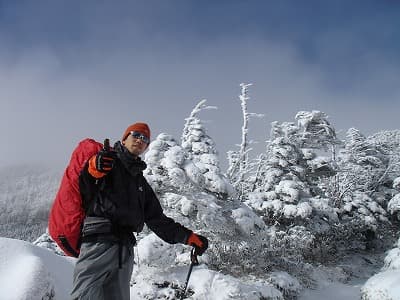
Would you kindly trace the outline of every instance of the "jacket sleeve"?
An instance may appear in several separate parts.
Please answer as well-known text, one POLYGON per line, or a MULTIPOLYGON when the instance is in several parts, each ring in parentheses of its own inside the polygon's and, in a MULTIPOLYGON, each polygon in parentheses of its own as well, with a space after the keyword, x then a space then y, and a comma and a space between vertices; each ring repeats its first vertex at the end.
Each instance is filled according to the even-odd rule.
POLYGON ((97 183, 96 185, 96 179, 89 174, 88 169, 88 163, 86 163, 80 174, 79 179, 79 188, 82 199, 83 208, 87 214, 90 204, 94 198, 99 188, 97 183))
POLYGON ((179 223, 168 217, 163 213, 163 210, 159 201, 153 190, 147 182, 145 182, 146 191, 145 208, 144 206, 145 218, 145 223, 155 234, 168 243, 173 244, 177 243, 181 243, 186 244, 188 238, 192 231, 188 229, 179 223))

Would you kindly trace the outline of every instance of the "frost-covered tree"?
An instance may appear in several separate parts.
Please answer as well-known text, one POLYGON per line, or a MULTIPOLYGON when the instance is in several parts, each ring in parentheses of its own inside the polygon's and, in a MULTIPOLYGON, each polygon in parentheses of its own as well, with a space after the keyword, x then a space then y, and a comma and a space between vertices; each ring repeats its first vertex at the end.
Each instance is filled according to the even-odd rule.
POLYGON ((249 88, 252 84, 241 83, 241 94, 239 95, 239 99, 241 103, 243 124, 241 129, 241 143, 239 146, 239 150, 233 151, 228 151, 228 161, 229 165, 226 173, 228 177, 238 193, 238 197, 241 199, 245 193, 251 191, 251 184, 245 181, 254 167, 254 164, 250 163, 249 154, 251 150, 250 145, 253 142, 249 140, 248 135, 248 124, 251 117, 262 117, 265 115, 253 113, 248 112, 247 104, 250 99, 249 95, 249 88))
POLYGON ((379 195, 380 187, 386 183, 388 178, 388 172, 391 168, 391 161, 384 146, 365 136, 358 130, 354 128, 350 128, 347 133, 347 139, 345 144, 345 148, 341 153, 339 161, 340 174, 342 181, 347 180, 350 192, 347 194, 350 198, 353 192, 360 192, 365 193, 370 197, 376 198, 379 204, 387 205, 385 204, 383 199, 379 199, 379 195))
POLYGON ((297 123, 289 122, 273 122, 271 129, 271 139, 267 145, 266 157, 258 170, 257 183, 254 192, 249 194, 248 204, 260 211, 264 211, 270 222, 291 223, 309 218, 313 212, 313 197, 323 197, 322 191, 316 188, 316 179, 325 176, 332 176, 334 172, 330 160, 317 154, 317 150, 321 151, 329 145, 333 145, 337 142, 334 128, 329 123, 325 114, 318 111, 306 112, 302 111, 296 115, 297 123))
POLYGON ((264 221, 275 228, 277 238, 271 239, 269 244, 274 245, 276 251, 285 255, 285 248, 300 254, 305 258, 325 260, 334 250, 334 246, 331 241, 330 231, 332 225, 338 222, 338 216, 324 192, 318 185, 321 178, 331 177, 336 173, 331 157, 321 156, 338 143, 333 126, 327 121, 327 117, 324 113, 317 111, 311 112, 299 112, 296 116, 297 122, 272 122, 271 127, 271 137, 267 144, 266 153, 260 159, 253 191, 249 193, 245 203, 264 216, 264 221), (282 243, 283 239, 289 242, 282 243))
POLYGON ((47 230, 45 230, 47 231, 34 241, 31 243, 33 244, 50 250, 59 255, 64 256, 65 256, 65 254, 61 248, 57 245, 53 239, 52 239, 47 230))
POLYGON ((221 198, 225 198, 232 193, 233 189, 227 178, 223 175, 220 169, 218 155, 214 141, 212 139, 207 133, 206 129, 201 121, 198 117, 198 115, 202 110, 211 109, 216 109, 216 107, 205 105, 206 100, 202 100, 195 106, 190 115, 186 120, 181 140, 182 140, 182 148, 188 153, 188 157, 200 171, 204 178, 204 189, 216 194, 221 198))
MULTIPOLYGON (((254 192, 250 194, 247 203, 258 210, 265 211, 269 220, 281 222, 288 219, 303 218, 307 218, 312 213, 312 208, 307 201, 311 196, 310 190, 305 178, 306 172, 305 163, 300 150, 291 139, 292 137, 284 136, 287 134, 279 134, 279 136, 275 136, 269 145, 268 154, 268 159, 264 168, 263 179, 259 186, 254 192)), ((278 124, 277 122, 272 124, 274 133, 291 131, 293 124, 289 123, 278 124)))
POLYGON ((161 133, 149 146, 149 150, 145 155, 145 161, 147 164, 144 174, 147 179, 156 192, 162 192, 171 191, 173 192, 197 190, 201 188, 204 184, 204 176, 188 157, 186 152, 172 136, 164 133, 161 133))
POLYGON ((335 161, 336 157, 337 146, 341 144, 341 141, 337 138, 335 129, 328 120, 328 116, 322 112, 314 110, 310 112, 306 111, 301 111, 296 114, 297 125, 299 129, 296 135, 298 136, 298 146, 301 150, 305 159, 307 166, 307 173, 306 178, 314 196, 318 195, 320 196, 325 195, 323 186, 321 186, 321 181, 331 177, 336 174, 337 169, 335 161))
POLYGON ((382 198, 382 202, 383 206, 397 193, 394 180, 400 176, 400 130, 395 130, 393 131, 384 131, 380 132, 368 137, 368 139, 374 143, 383 152, 387 159, 387 163, 384 169, 380 171, 374 184, 371 189, 371 193, 378 197, 382 198))
POLYGON ((393 183, 393 187, 396 191, 397 192, 389 202, 387 207, 387 211, 392 215, 395 216, 398 221, 400 221, 400 177, 398 177, 394 179, 393 183))
POLYGON ((60 170, 54 171, 46 167, 31 165, 21 165, 17 166, 4 167, 0 169, 0 236, 21 239, 28 241, 32 241, 45 231, 47 224, 49 211, 58 187, 61 174, 60 170))
POLYGON ((327 194, 332 200, 332 205, 337 212, 341 222, 337 228, 336 235, 341 236, 342 241, 349 242, 354 242, 354 247, 359 248, 364 246, 368 247, 376 237, 378 232, 385 229, 389 223, 385 209, 387 202, 381 188, 386 180, 386 176, 389 164, 389 160, 384 147, 363 135, 359 130, 352 128, 347 131, 347 136, 344 148, 339 153, 337 159, 337 166, 338 172, 331 180, 329 185, 324 185, 327 189, 327 194))
POLYGON ((317 111, 315 110, 310 112, 306 111, 301 111, 296 114, 295 118, 299 129, 298 134, 300 141, 300 148, 310 148, 323 150, 331 147, 334 145, 340 143, 337 139, 335 130, 328 120, 328 116, 323 112, 317 111))
POLYGON ((328 195, 332 198, 334 207, 341 207, 345 197, 350 198, 353 192, 365 192, 369 196, 373 196, 373 194, 379 191, 379 186, 383 184, 386 180, 387 171, 390 169, 390 160, 386 154, 384 147, 375 143, 366 137, 358 129, 350 128, 347 133, 347 138, 344 147, 340 152, 336 160, 337 173, 325 187, 328 195))

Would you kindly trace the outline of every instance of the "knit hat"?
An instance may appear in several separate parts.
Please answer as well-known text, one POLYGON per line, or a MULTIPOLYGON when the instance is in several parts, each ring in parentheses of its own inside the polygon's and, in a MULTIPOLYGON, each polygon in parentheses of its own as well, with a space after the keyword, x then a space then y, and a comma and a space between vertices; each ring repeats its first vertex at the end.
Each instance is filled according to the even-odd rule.
POLYGON ((127 138, 131 131, 136 131, 141 133, 150 139, 150 130, 147 124, 145 123, 137 123, 130 125, 125 131, 122 137, 122 141, 123 141, 127 138))

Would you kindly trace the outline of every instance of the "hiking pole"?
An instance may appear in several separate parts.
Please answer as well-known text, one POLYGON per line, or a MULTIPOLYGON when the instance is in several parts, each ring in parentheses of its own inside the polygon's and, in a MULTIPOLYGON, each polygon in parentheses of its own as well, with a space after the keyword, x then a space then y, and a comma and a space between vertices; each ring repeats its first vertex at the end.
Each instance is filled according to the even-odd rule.
POLYGON ((189 280, 194 266, 200 265, 199 264, 196 253, 195 248, 192 248, 191 253, 191 262, 188 273, 186 279, 185 286, 182 294, 180 300, 184 299, 188 285, 189 280))

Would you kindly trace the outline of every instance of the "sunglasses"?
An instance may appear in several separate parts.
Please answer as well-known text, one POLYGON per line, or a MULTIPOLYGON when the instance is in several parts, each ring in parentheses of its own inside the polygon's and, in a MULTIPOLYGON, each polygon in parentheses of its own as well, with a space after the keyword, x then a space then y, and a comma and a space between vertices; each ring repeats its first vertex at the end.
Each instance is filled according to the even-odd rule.
POLYGON ((150 139, 141 133, 136 131, 131 131, 130 134, 131 135, 136 139, 141 139, 144 143, 148 144, 150 143, 150 139))

